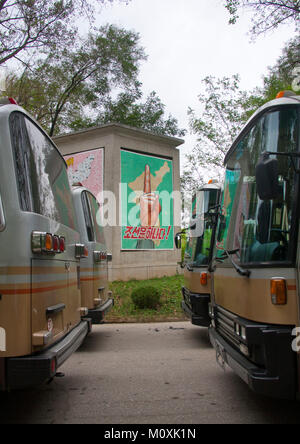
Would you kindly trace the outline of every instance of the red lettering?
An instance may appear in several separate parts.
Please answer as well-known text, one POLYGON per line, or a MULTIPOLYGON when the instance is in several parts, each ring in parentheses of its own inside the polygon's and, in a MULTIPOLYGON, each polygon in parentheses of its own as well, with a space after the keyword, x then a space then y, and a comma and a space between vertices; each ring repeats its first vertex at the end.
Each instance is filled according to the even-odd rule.
POLYGON ((145 227, 141 227, 143 228, 140 228, 139 239, 144 239, 146 238, 146 234, 147 230, 145 227))
POLYGON ((133 228, 134 227, 128 227, 127 225, 126 230, 124 235, 124 239, 131 239, 131 232, 133 228))
POLYGON ((164 240, 166 232, 166 230, 164 229, 160 229, 159 232, 159 238, 160 240, 164 240))

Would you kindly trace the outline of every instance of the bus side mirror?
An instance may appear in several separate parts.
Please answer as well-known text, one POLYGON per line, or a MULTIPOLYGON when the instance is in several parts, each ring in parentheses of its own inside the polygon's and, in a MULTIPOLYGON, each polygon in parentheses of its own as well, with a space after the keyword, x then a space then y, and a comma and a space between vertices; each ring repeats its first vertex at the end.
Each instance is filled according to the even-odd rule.
POLYGON ((177 249, 181 249, 181 233, 177 233, 175 237, 175 245, 177 249))
POLYGON ((257 164, 255 173, 256 177, 257 192, 260 199, 263 200, 271 200, 277 198, 280 194, 279 178, 278 167, 278 159, 271 159, 267 153, 264 153, 257 164))
POLYGON ((212 207, 205 213, 204 218, 205 219, 209 220, 213 225, 216 225, 218 221, 220 214, 219 215, 221 207, 220 205, 214 205, 216 206, 212 207))

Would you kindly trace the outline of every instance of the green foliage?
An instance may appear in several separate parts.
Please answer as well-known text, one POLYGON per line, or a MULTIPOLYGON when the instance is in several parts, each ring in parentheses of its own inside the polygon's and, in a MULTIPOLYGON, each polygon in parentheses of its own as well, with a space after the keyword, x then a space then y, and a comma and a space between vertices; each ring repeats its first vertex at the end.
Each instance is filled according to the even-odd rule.
POLYGON ((253 12, 252 19, 252 27, 250 32, 253 37, 257 36, 278 28, 278 26, 284 23, 295 25, 295 30, 299 32, 300 4, 299 0, 272 1, 270 0, 225 0, 225 6, 230 15, 229 24, 235 24, 239 18, 238 13, 239 10, 245 8, 250 10, 253 12))
MULTIPOLYGON (((274 99, 279 91, 286 90, 293 90, 292 84, 295 77, 294 69, 300 66, 300 41, 299 37, 295 37, 295 38, 286 43, 279 58, 274 66, 269 68, 267 75, 264 76, 263 81, 264 83, 263 88, 257 91, 263 96, 265 101, 274 99)), ((299 91, 295 91, 296 95, 300 93, 299 91)))
POLYGON ((217 179, 221 177, 223 173, 223 163, 224 155, 230 147, 234 139, 247 119, 252 105, 251 97, 249 93, 240 90, 239 84, 240 80, 239 75, 235 75, 231 78, 225 77, 218 79, 212 76, 206 77, 202 82, 204 86, 204 91, 198 96, 201 112, 199 116, 193 109, 189 109, 188 113, 191 132, 197 135, 197 144, 193 149, 186 157, 186 162, 184 172, 182 179, 182 187, 185 193, 192 195, 205 181, 204 174, 210 174, 212 178, 217 179))
MULTIPOLYGON (((31 64, 30 58, 35 51, 48 53, 62 47, 66 48, 75 43, 77 36, 77 30, 75 25, 76 19, 81 18, 88 20, 92 24, 94 17, 94 13, 96 4, 102 5, 113 2, 115 0, 98 0, 94 1, 88 0, 0 0, 0 39, 1 43, 0 54, 0 65, 13 58, 26 58, 27 62, 31 64)), ((128 3, 131 0, 124 0, 128 3)))
POLYGON ((182 294, 181 289, 184 283, 184 278, 180 275, 152 279, 144 281, 132 280, 127 282, 117 281, 110 283, 110 289, 113 293, 115 303, 113 309, 107 315, 107 321, 120 322, 148 322, 172 320, 184 320, 185 318, 181 308, 182 294), (139 309, 134 306, 131 297, 131 293, 135 290, 146 286, 150 286, 155 288, 160 294, 160 305, 153 309, 139 309))
POLYGON ((146 308, 150 309, 154 309, 159 305, 160 301, 160 294, 158 290, 154 287, 147 285, 148 286, 141 287, 132 291, 131 297, 133 304, 139 309, 144 309, 146 308))
POLYGON ((8 92, 16 98, 19 104, 31 113, 48 132, 51 136, 69 130, 73 120, 77 126, 94 120, 90 115, 93 110, 101 110, 102 104, 114 88, 123 89, 133 94, 140 86, 137 79, 140 61, 146 58, 143 48, 139 44, 139 35, 134 32, 125 30, 112 25, 107 25, 98 29, 97 33, 88 35, 79 47, 64 48, 53 53, 45 60, 39 60, 36 64, 35 69, 26 69, 20 78, 15 75, 10 76, 8 83, 8 92))
POLYGON ((171 116, 165 116, 165 106, 154 92, 150 93, 145 102, 142 102, 141 84, 138 80, 139 66, 140 62, 146 59, 145 51, 139 44, 139 34, 109 25, 99 28, 96 34, 91 34, 76 48, 64 48, 54 52, 46 59, 40 60, 30 69, 26 69, 20 77, 15 74, 11 74, 8 79, 7 93, 16 98, 19 104, 33 115, 51 136, 70 131, 74 131, 110 122, 121 123, 151 131, 162 135, 183 136, 186 132, 178 127, 178 121, 171 116), (116 90, 120 91, 116 99, 111 99, 111 93, 116 90))
POLYGON ((144 129, 162 135, 177 136, 181 137, 185 135, 185 130, 178 128, 178 121, 170 115, 166 118, 165 113, 165 106, 154 91, 150 93, 145 102, 138 101, 141 97, 141 93, 136 94, 131 94, 127 92, 120 93, 116 100, 109 99, 105 104, 105 110, 99 117, 96 122, 99 124, 114 122, 125 124, 135 127, 144 129))
MULTIPOLYGON (((223 172, 222 168, 224 156, 243 126, 255 111, 266 102, 274 99, 279 91, 286 90, 292 90, 292 84, 295 77, 294 69, 300 66, 300 39, 296 36, 284 46, 282 53, 275 65, 269 68, 263 77, 263 86, 257 88, 250 92, 240 90, 240 79, 237 74, 230 78, 226 77, 219 79, 210 76, 203 80, 204 90, 199 96, 200 110, 199 116, 194 110, 189 109, 188 113, 190 120, 190 130, 197 135, 197 144, 187 156, 182 181, 183 192, 191 196, 205 181, 205 175, 209 171, 212 178, 222 178, 223 172)), ((294 93, 300 94, 300 91, 294 93)))
POLYGON ((184 263, 186 247, 187 245, 187 229, 183 228, 181 232, 181 261, 182 265, 184 263))
POLYGON ((227 10, 228 10, 230 15, 229 24, 235 24, 238 18, 239 18, 237 14, 238 8, 239 6, 240 8, 240 1, 238 0, 226 0, 225 2, 225 6, 227 10))

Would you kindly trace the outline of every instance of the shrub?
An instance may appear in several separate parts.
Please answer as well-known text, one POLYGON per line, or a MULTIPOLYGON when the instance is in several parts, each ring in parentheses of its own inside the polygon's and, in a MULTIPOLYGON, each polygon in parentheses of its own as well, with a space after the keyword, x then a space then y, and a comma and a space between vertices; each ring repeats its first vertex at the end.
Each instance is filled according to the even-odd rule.
POLYGON ((160 302, 160 293, 155 287, 149 286, 145 286, 136 289, 132 292, 131 297, 132 301, 136 308, 142 309, 146 308, 151 309, 155 309, 160 302))

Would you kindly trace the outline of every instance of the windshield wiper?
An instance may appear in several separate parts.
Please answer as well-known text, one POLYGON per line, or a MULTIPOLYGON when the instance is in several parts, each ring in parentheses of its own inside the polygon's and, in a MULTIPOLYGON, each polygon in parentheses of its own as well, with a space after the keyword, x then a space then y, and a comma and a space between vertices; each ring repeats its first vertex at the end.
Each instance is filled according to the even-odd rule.
POLYGON ((193 271, 194 269, 192 264, 193 264, 193 262, 191 263, 186 263, 186 267, 188 271, 193 271))
POLYGON ((241 276, 250 277, 251 273, 251 271, 243 268, 236 264, 232 258, 232 255, 236 254, 239 250, 240 249, 236 249, 234 250, 223 250, 224 252, 222 256, 212 258, 212 259, 209 265, 208 270, 210 272, 214 272, 216 269, 216 267, 212 267, 212 264, 214 260, 221 262, 226 259, 229 258, 233 266, 237 272, 237 273, 241 275, 241 276))
POLYGON ((232 255, 237 254, 235 253, 239 252, 239 249, 234 249, 236 250, 229 250, 231 251, 225 250, 224 251, 225 257, 223 257, 224 259, 229 258, 233 266, 237 272, 237 273, 241 275, 241 276, 250 277, 251 273, 251 271, 247 269, 245 269, 236 264, 234 260, 232 259, 232 255))

